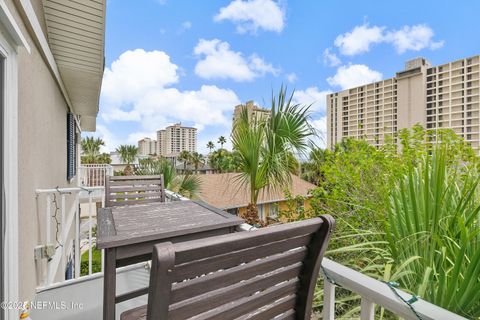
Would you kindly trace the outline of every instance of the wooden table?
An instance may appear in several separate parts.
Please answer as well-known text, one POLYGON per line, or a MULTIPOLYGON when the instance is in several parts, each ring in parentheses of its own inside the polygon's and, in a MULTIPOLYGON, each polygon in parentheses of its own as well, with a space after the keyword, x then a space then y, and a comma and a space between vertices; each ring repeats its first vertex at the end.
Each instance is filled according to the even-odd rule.
POLYGON ((244 221, 237 217, 199 201, 177 201, 173 202, 154 203, 106 208, 99 208, 97 215, 97 249, 105 249, 104 264, 104 283, 103 320, 115 320, 115 304, 148 293, 148 287, 117 296, 116 291, 116 268, 144 261, 150 260, 154 244, 167 241, 178 242, 197 239, 234 232, 236 227, 244 221))

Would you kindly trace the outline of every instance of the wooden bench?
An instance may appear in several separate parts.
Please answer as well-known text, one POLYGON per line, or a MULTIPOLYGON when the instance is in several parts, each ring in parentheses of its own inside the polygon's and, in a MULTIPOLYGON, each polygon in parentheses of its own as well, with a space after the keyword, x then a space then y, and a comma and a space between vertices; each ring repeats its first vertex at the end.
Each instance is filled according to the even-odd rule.
POLYGON ((187 319, 195 316, 195 319, 217 319, 221 320, 234 319, 310 319, 313 296, 323 255, 334 226, 334 220, 329 214, 317 218, 265 228, 248 232, 242 232, 174 244, 167 242, 154 245, 148 297, 148 304, 122 313, 121 320, 145 319, 150 320, 187 319))
POLYGON ((165 192, 163 179, 163 175, 157 175, 155 176, 108 176, 105 183, 105 203, 106 207, 122 206, 136 204, 141 204, 155 202, 165 202, 165 192))

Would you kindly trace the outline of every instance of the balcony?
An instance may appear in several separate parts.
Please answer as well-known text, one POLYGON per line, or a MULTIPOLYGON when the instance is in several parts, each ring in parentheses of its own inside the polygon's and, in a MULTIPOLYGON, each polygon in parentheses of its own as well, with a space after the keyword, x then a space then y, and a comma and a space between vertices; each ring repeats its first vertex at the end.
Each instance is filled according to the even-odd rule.
MULTIPOLYGON (((54 188, 37 190, 37 218, 40 222, 40 240, 36 252, 37 274, 41 275, 34 301, 50 303, 50 308, 32 309, 31 319, 102 319, 103 265, 103 252, 98 253, 94 247, 96 242, 96 208, 104 207, 104 186, 80 186, 75 188, 54 188), (99 253, 102 258, 99 266, 95 262, 95 257, 99 253), (52 310, 52 302, 56 307, 52 310)), ((412 300, 412 295, 383 282, 376 280, 324 257, 321 275, 324 279, 322 319, 334 319, 335 309, 335 289, 341 287, 358 295, 361 299, 360 320, 374 319, 376 307, 381 307, 402 318, 409 319, 466 319, 419 298, 412 304, 414 312, 407 302, 412 300)), ((117 268, 117 295, 147 287, 149 283, 150 262, 117 268)), ((117 319, 124 310, 146 304, 148 296, 145 295, 117 304, 117 319)), ((166 189, 166 201, 189 201, 187 199, 166 189)), ((247 232, 255 228, 243 223, 235 231, 240 232, 247 232)))

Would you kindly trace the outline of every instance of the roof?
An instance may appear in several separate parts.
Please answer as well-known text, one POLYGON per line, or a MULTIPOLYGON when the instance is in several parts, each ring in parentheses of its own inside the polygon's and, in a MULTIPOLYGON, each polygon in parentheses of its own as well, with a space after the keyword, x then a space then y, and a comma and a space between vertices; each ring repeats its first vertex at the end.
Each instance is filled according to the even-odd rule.
MULTIPOLYGON (((197 175, 201 183, 200 191, 198 197, 202 200, 211 205, 223 209, 236 208, 248 206, 249 200, 249 192, 241 183, 238 178, 239 173, 223 173, 219 174, 211 174, 197 175)), ((295 175, 292 175, 292 183, 289 189, 292 196, 308 196, 308 191, 317 187, 295 175)), ((260 191, 258 203, 271 203, 286 200, 284 190, 272 190, 268 191, 260 191)))
MULTIPOLYGON (((183 163, 181 163, 176 166, 177 171, 178 170, 182 170, 195 171, 195 166, 191 164, 187 164, 185 167, 183 163)), ((203 165, 200 164, 197 170, 200 171, 204 171, 215 170, 207 163, 203 165)))

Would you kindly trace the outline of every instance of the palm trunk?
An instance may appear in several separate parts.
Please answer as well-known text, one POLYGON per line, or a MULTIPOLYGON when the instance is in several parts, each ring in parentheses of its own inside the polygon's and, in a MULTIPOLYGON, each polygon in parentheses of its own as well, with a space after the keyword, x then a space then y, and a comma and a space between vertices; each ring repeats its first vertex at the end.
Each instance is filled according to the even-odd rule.
POLYGON ((256 205, 252 203, 248 204, 248 205, 244 214, 242 214, 241 219, 242 217, 245 221, 247 223, 251 225, 259 225, 260 223, 260 221, 258 215, 258 209, 256 205))

